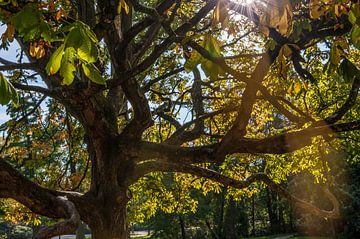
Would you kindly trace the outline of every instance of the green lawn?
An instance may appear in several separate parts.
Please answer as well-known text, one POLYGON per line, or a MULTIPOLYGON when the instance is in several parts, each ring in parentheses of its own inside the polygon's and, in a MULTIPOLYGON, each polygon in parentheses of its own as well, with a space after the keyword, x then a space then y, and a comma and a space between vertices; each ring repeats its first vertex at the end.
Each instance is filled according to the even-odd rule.
POLYGON ((296 236, 294 237, 289 238, 292 239, 332 239, 329 237, 306 237, 300 236, 296 236))
MULTIPOLYGON (((257 237, 241 238, 244 239, 274 239, 282 237, 289 235, 289 236, 291 235, 287 234, 281 234, 279 235, 263 236, 257 237)), ((329 237, 313 237, 295 236, 291 236, 292 237, 288 237, 288 239, 332 239, 329 237)))

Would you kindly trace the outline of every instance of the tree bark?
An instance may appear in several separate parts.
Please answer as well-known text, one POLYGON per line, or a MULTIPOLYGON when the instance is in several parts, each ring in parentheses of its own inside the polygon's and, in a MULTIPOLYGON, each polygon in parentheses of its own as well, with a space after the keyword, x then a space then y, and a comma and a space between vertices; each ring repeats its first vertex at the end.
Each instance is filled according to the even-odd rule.
POLYGON ((90 226, 92 233, 92 239, 128 239, 128 235, 126 219, 126 202, 124 205, 122 202, 121 206, 117 206, 115 210, 115 207, 113 212, 108 212, 108 214, 103 216, 101 219, 101 223, 98 225, 92 225, 90 226))

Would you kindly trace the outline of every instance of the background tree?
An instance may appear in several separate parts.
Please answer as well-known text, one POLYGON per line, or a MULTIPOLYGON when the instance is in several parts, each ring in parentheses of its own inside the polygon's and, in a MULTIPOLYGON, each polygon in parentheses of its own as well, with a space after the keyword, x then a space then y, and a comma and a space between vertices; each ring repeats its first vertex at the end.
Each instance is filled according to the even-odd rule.
POLYGON ((342 133, 360 129, 357 98, 360 81, 357 58, 360 39, 360 3, 356 1, 337 1, 319 0, 305 1, 271 0, 251 3, 220 0, 196 1, 139 1, 135 0, 105 1, 11 1, 1 3, 0 19, 7 27, 3 35, 3 48, 9 49, 14 38, 19 43, 21 52, 17 63, 1 57, 0 75, 1 103, 13 102, 26 118, 15 118, 6 125, 7 132, 0 162, 0 197, 15 199, 37 214, 56 219, 66 219, 37 232, 36 238, 46 238, 75 230, 81 219, 91 227, 93 238, 128 238, 126 206, 133 196, 137 200, 150 179, 153 183, 160 182, 161 194, 156 194, 148 208, 164 207, 168 210, 181 210, 172 204, 177 196, 169 192, 164 178, 166 174, 153 172, 179 172, 193 175, 179 182, 178 189, 196 187, 209 191, 218 189, 220 184, 243 190, 233 191, 234 197, 242 195, 253 182, 261 181, 295 205, 320 217, 333 218, 339 217, 339 203, 329 189, 324 189, 329 204, 329 208, 320 208, 286 191, 279 184, 291 174, 306 169, 315 175, 316 180, 331 185, 331 180, 324 176, 328 170, 327 162, 320 154, 342 133), (31 126, 27 122, 16 138, 11 132, 33 114, 45 99, 50 99, 45 113, 36 113, 38 118, 46 117, 51 123, 51 133, 24 134, 31 126), (88 159, 91 167, 88 186, 83 184, 83 193, 78 191, 79 184, 71 183, 52 185, 53 177, 47 176, 57 168, 66 176, 74 176, 81 169, 86 172, 83 159, 88 159), (12 150, 17 142, 26 142, 25 158, 37 173, 27 176, 27 167, 18 162, 18 152, 12 150), (47 154, 60 151, 64 153, 47 161, 47 154), (25 98, 40 99, 32 106, 25 103, 25 98), (48 139, 55 140, 54 149, 46 148, 50 143, 48 139), (189 180, 194 176, 204 178, 195 183, 189 180), (34 179, 40 176, 44 177, 40 182, 34 179), (76 137, 72 132, 78 127, 76 137), (52 168, 51 172, 45 171, 46 167, 52 168), (41 146, 36 147, 35 138, 41 146), (35 74, 35 79, 28 75, 35 74))

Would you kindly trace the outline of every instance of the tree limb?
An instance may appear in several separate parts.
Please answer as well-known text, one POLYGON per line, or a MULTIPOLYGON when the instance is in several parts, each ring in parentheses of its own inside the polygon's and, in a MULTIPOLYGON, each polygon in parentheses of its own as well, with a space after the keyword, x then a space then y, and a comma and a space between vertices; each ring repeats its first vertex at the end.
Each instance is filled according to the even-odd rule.
POLYGON ((225 156, 237 153, 264 154, 283 154, 293 152, 304 147, 312 144, 312 138, 318 136, 325 136, 338 133, 357 130, 360 130, 360 119, 359 121, 337 124, 313 127, 309 127, 298 131, 285 133, 261 139, 239 138, 234 139, 225 147, 221 148, 221 155, 219 152, 220 144, 218 143, 205 146, 193 147, 186 147, 164 144, 159 144, 147 142, 142 142, 139 146, 139 150, 134 155, 138 162, 149 160, 153 160, 162 162, 190 164, 199 163, 220 163, 224 161, 225 156))
POLYGON ((140 171, 142 171, 140 175, 144 175, 151 172, 156 171, 161 171, 165 172, 169 171, 176 172, 189 173, 201 177, 207 178, 211 180, 222 184, 225 186, 233 187, 238 189, 242 189, 247 187, 251 184, 255 182, 261 181, 265 183, 270 188, 286 198, 291 203, 317 216, 327 218, 337 218, 340 216, 339 203, 335 196, 327 189, 324 190, 325 193, 331 203, 332 203, 333 209, 328 211, 321 209, 314 205, 310 203, 298 198, 290 193, 279 185, 273 182, 266 174, 262 173, 257 173, 252 175, 244 180, 238 180, 222 175, 215 171, 208 169, 202 168, 197 166, 189 165, 178 163, 166 163, 150 162, 146 162, 139 165, 140 171))
POLYGON ((80 216, 73 203, 66 198, 66 197, 59 196, 55 198, 59 205, 61 205, 64 207, 67 217, 67 219, 51 225, 41 229, 40 230, 34 237, 34 239, 46 239, 50 238, 54 236, 72 233, 76 231, 80 222, 80 216))

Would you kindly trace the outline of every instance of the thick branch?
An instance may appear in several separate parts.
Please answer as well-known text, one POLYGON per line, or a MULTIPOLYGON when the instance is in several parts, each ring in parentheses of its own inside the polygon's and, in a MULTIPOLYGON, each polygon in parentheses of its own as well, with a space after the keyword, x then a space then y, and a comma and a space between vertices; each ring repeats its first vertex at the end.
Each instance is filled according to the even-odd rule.
POLYGON ((60 195, 53 191, 46 189, 34 183, 27 179, 13 168, 4 160, 0 158, 0 197, 5 198, 12 198, 21 203, 27 207, 35 213, 43 215, 52 218, 66 218, 66 214, 63 207, 64 206, 55 198, 60 195))
POLYGON ((62 205, 65 209, 68 219, 61 221, 57 223, 44 228, 40 230, 38 234, 34 236, 34 239, 46 239, 50 238, 54 236, 72 233, 73 232, 77 229, 80 222, 80 216, 77 210, 76 209, 74 204, 65 197, 64 197, 59 196, 55 198, 59 205, 62 205))
POLYGON ((199 163, 218 163, 223 161, 226 155, 237 153, 264 154, 283 154, 293 152, 304 147, 312 144, 312 138, 318 136, 325 136, 338 133, 357 130, 360 130, 360 121, 355 121, 353 122, 315 127, 311 127, 298 131, 285 133, 261 139, 237 138, 230 142, 227 146, 222 148, 221 154, 218 153, 219 147, 219 143, 210 145, 197 147, 184 147, 172 145, 143 142, 139 145, 139 149, 134 156, 138 158, 138 162, 149 160, 153 160, 163 162, 190 164, 199 163))
POLYGON ((223 139, 219 152, 221 154, 227 150, 224 149, 236 139, 243 137, 246 133, 246 127, 248 123, 251 116, 252 110, 256 100, 256 94, 258 90, 258 85, 260 85, 269 70, 271 65, 274 61, 278 53, 278 48, 273 52, 269 52, 262 57, 258 63, 252 75, 252 80, 247 83, 246 87, 242 96, 242 102, 240 107, 238 110, 236 118, 232 127, 227 133, 223 139))
POLYGON ((134 112, 134 116, 132 120, 126 127, 122 133, 122 136, 128 140, 129 140, 128 136, 129 137, 136 140, 140 140, 141 136, 145 129, 149 128, 153 124, 150 108, 147 100, 139 85, 134 78, 132 78, 122 83, 122 87, 124 91, 126 97, 132 105, 134 112))

